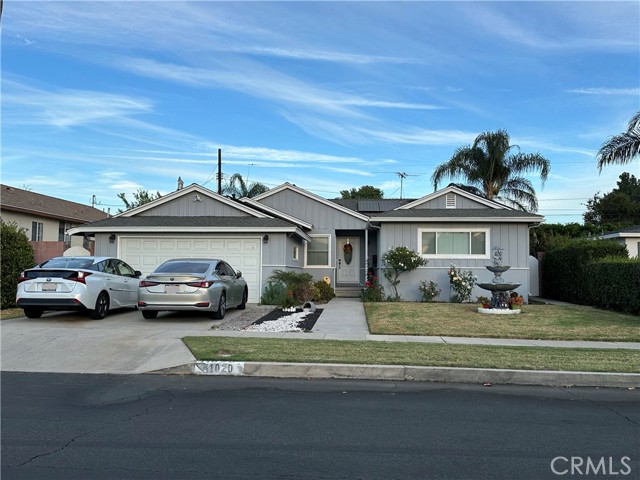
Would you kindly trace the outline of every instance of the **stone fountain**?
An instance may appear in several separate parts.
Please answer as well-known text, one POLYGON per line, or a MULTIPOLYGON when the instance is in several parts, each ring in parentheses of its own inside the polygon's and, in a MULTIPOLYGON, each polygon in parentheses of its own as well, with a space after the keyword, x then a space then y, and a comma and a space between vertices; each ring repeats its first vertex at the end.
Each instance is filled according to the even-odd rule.
POLYGON ((492 292, 490 304, 490 308, 478 308, 479 313, 492 314, 517 314, 522 311, 519 309, 509 309, 509 302, 510 292, 522 285, 518 283, 507 283, 502 277, 503 273, 509 270, 510 266, 502 265, 502 260, 504 248, 497 245, 494 249, 492 265, 484 266, 495 275, 491 283, 480 283, 476 285, 481 288, 492 292))

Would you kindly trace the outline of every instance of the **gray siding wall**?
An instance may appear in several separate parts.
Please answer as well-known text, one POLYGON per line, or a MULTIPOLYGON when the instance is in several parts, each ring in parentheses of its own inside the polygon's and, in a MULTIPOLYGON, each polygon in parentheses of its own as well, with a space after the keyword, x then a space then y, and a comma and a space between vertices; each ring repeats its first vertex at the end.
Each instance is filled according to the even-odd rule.
MULTIPOLYGON (((446 194, 445 194, 424 203, 413 208, 416 209, 446 209, 446 194)), ((483 208, 488 208, 487 206, 468 198, 456 194, 456 208, 464 209, 483 208)))
MULTIPOLYGON (((380 265, 382 261, 382 256, 387 250, 396 246, 406 246, 414 251, 418 251, 418 228, 489 228, 489 245, 491 249, 496 246, 504 247, 503 264, 510 265, 511 269, 504 273, 503 277, 506 281, 521 284, 517 291, 526 299, 529 292, 529 236, 527 224, 459 223, 455 224, 439 223, 422 223, 402 224, 384 223, 379 238, 379 251, 380 265)), ((463 270, 471 270, 478 279, 478 283, 490 282, 494 275, 484 267, 492 264, 492 258, 484 259, 438 258, 440 259, 429 259, 427 266, 401 275, 400 279, 399 292, 404 300, 415 301, 420 299, 418 285, 421 280, 435 280, 442 291, 439 301, 449 301, 449 280, 447 272, 452 262, 463 270)), ((488 291, 475 287, 471 297, 473 301, 478 295, 491 296, 488 291)), ((387 293, 392 291, 390 285, 386 284, 383 276, 378 274, 387 293)))
POLYGON ((174 200, 143 212, 137 215, 144 216, 248 216, 250 215, 231 206, 214 199, 201 195, 199 196, 201 201, 194 201, 195 193, 174 200))

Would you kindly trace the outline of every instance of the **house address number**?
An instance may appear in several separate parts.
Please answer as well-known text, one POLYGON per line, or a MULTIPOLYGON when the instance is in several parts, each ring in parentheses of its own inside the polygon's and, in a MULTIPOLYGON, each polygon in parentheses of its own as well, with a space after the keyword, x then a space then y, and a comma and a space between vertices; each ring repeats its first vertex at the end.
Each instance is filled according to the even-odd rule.
POLYGON ((195 373, 208 375, 235 376, 243 375, 244 369, 244 362, 233 362, 211 361, 195 362, 195 373))

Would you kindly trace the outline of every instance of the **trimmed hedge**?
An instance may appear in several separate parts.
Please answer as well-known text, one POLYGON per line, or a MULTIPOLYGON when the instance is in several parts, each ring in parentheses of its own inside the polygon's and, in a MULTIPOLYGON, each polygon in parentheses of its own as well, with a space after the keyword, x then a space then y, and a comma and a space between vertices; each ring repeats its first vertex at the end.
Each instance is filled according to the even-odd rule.
POLYGON ((2 259, 1 266, 1 308, 9 308, 15 306, 16 293, 17 289, 17 280, 21 272, 29 268, 33 267, 35 263, 33 249, 25 234, 25 230, 19 227, 14 223, 8 223, 1 222, 0 250, 2 259))
POLYGON ((612 240, 574 240, 567 244, 546 253, 542 260, 542 293, 544 297, 579 304, 596 306, 607 309, 633 313, 640 313, 637 306, 640 289, 637 282, 640 266, 640 261, 629 260, 626 246, 612 240))
POLYGON ((604 309, 640 315, 640 259, 623 259, 616 258, 601 260, 590 264, 591 274, 589 278, 587 287, 593 306, 604 309))

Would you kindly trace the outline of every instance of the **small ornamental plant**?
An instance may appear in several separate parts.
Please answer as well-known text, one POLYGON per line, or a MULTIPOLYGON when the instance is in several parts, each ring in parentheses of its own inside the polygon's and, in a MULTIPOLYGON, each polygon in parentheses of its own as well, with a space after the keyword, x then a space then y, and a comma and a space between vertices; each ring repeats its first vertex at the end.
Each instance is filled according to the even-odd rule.
POLYGON ((384 298, 384 290, 383 286, 378 283, 378 277, 372 272, 374 271, 370 269, 367 273, 367 277, 365 282, 365 286, 362 292, 362 298, 363 302, 381 302, 384 298))
POLYGON ((471 298, 471 294, 477 280, 471 271, 463 271, 454 264, 451 264, 448 273, 450 281, 451 289, 450 301, 453 303, 458 303, 469 302, 471 298))
POLYGON ((382 261, 384 266, 383 273, 385 278, 390 284, 395 294, 387 299, 390 301, 400 301, 400 296, 397 288, 400 282, 399 276, 403 273, 415 270, 419 267, 427 265, 427 260, 415 252, 404 246, 401 246, 392 248, 383 254, 382 261))
POLYGON ((421 281, 418 288, 421 294, 423 302, 434 302, 436 298, 438 298, 442 290, 438 288, 438 283, 431 280, 429 282, 421 281))
POLYGON ((522 306, 524 302, 524 298, 521 296, 519 296, 517 292, 511 292, 508 302, 509 308, 513 310, 517 310, 518 309, 522 306))

